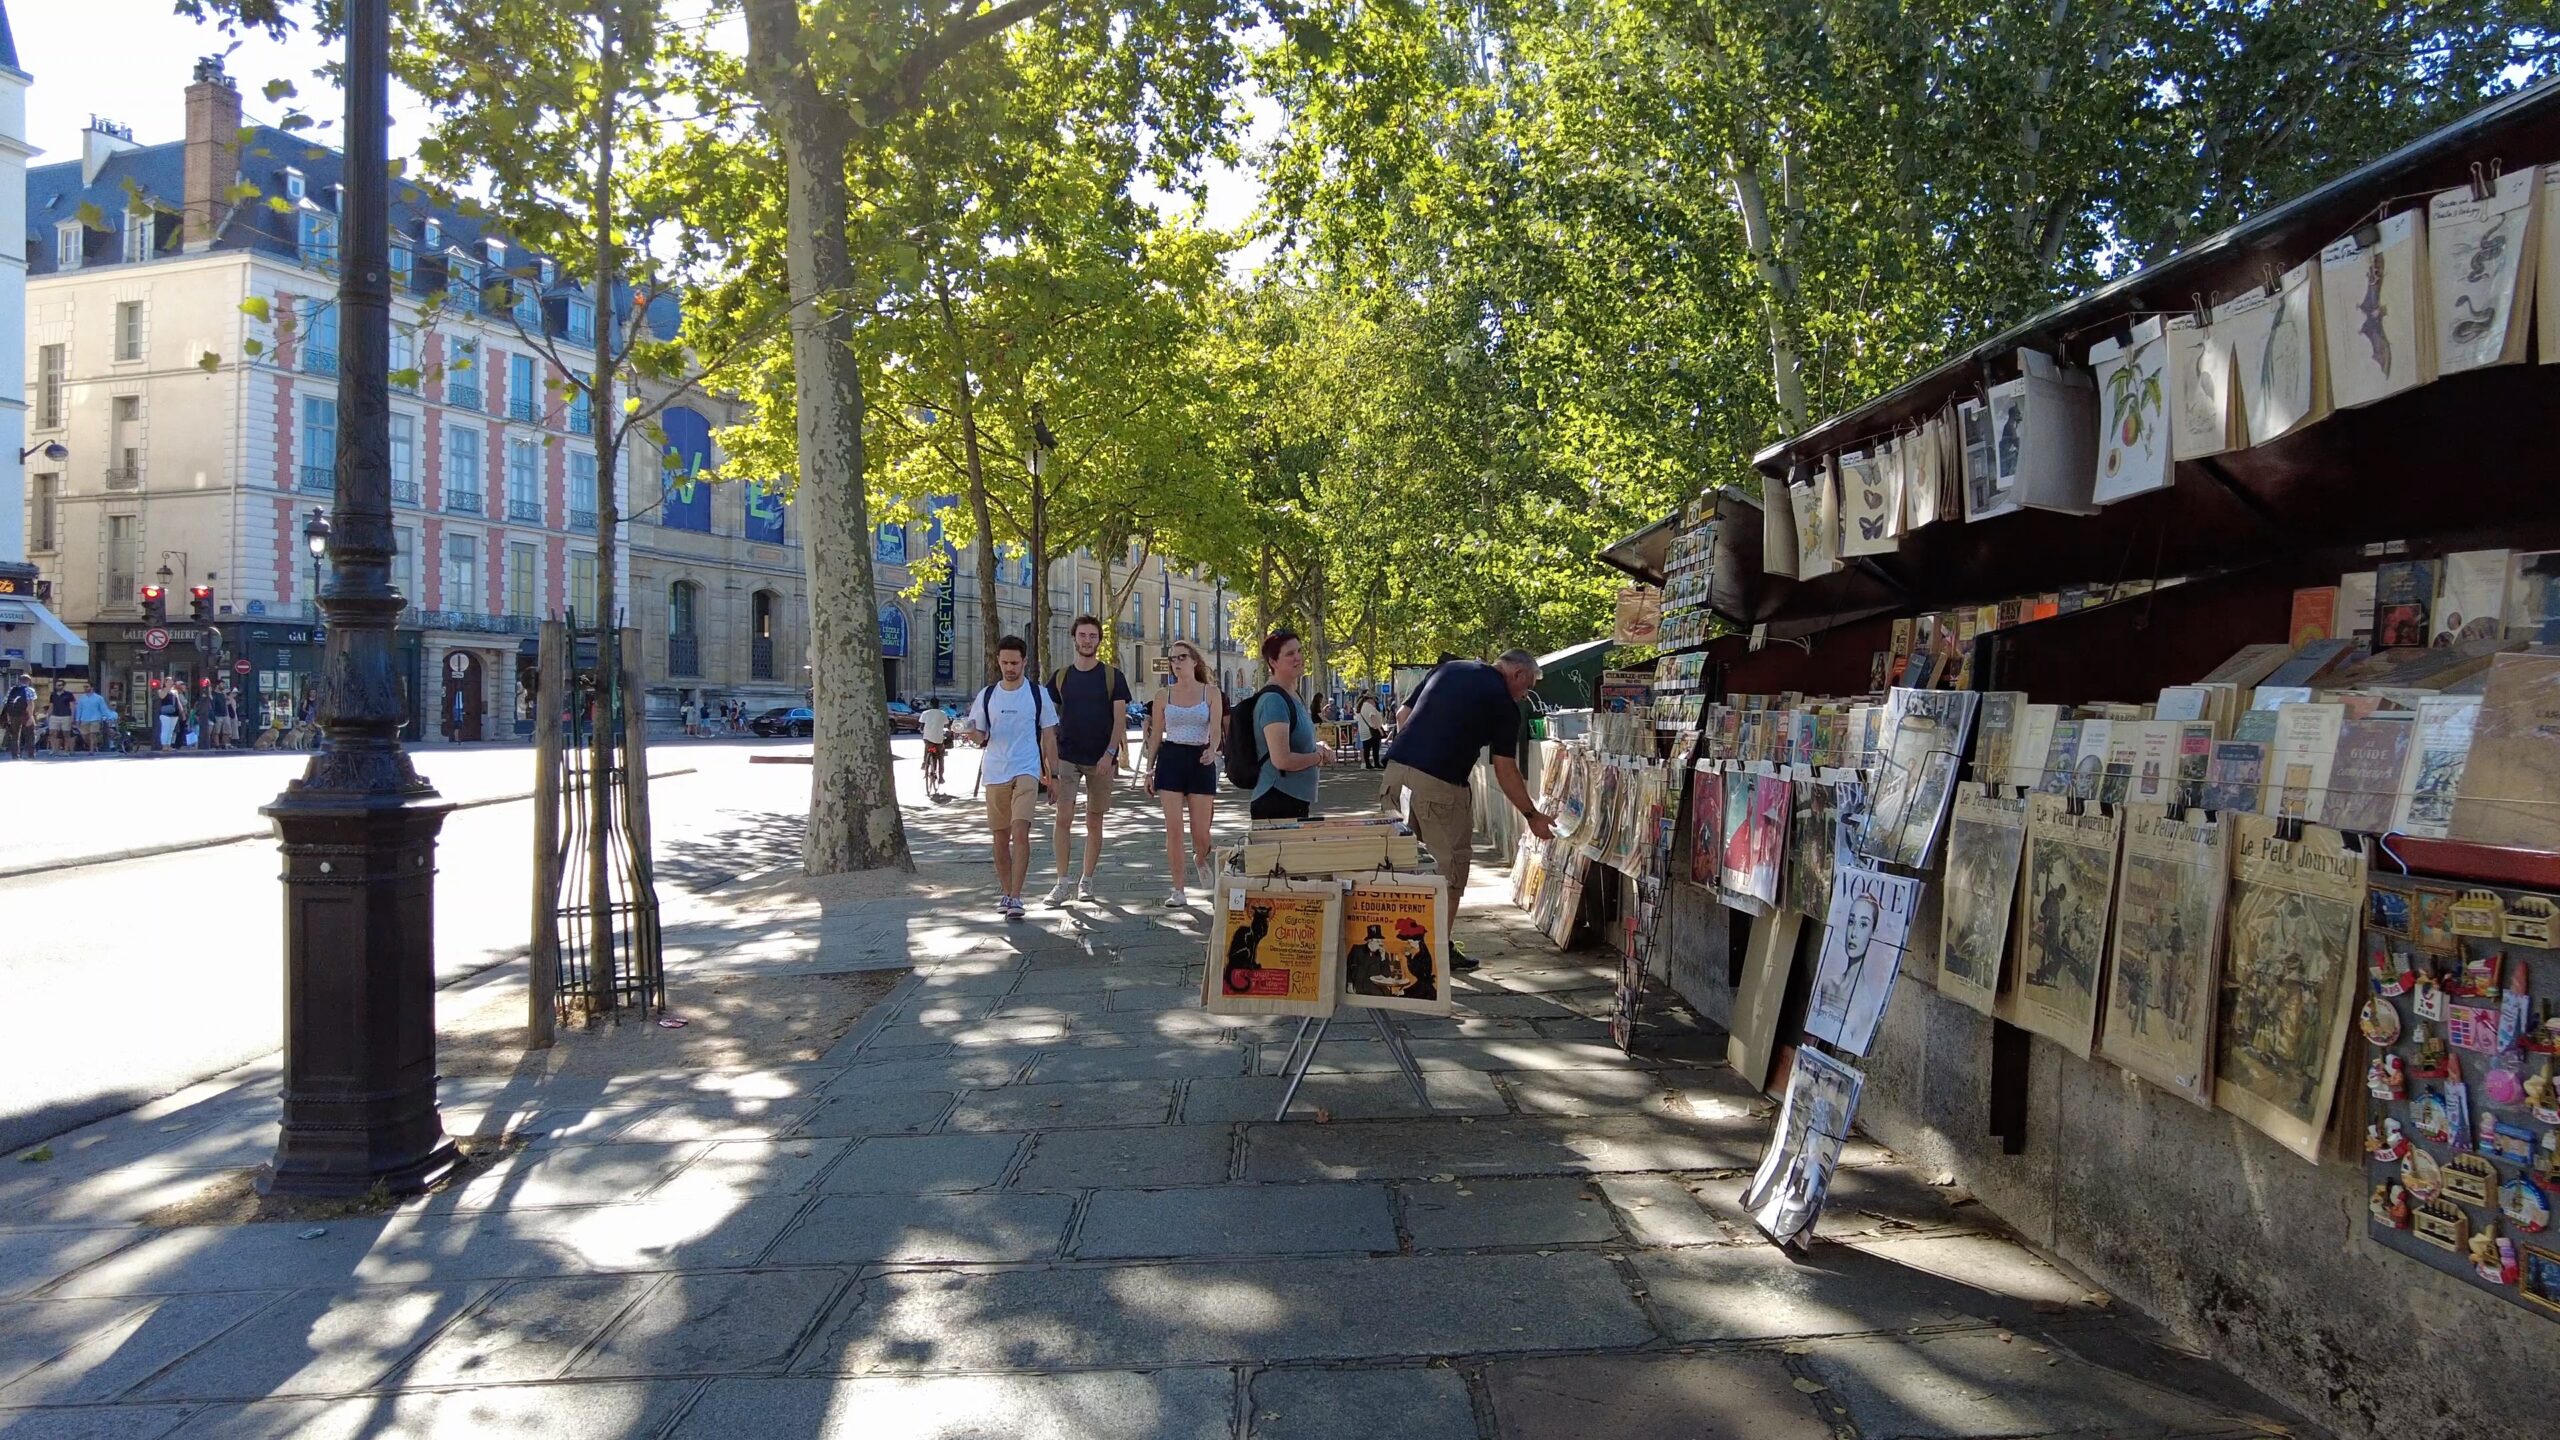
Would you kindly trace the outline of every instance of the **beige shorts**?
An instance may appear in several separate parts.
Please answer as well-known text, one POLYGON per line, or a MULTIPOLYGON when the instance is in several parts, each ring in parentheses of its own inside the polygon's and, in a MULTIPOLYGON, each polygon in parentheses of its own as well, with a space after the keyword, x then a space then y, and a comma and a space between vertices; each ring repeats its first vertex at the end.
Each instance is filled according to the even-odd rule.
POLYGON ((1037 775, 1023 775, 1003 783, 987 785, 983 792, 990 825, 995 830, 1030 826, 1033 822, 1038 801, 1039 781, 1037 775))
POLYGON ((1058 792, 1061 798, 1081 792, 1087 804, 1098 812, 1108 808, 1115 778, 1116 760, 1107 756, 1089 767, 1062 760, 1058 762, 1058 792))

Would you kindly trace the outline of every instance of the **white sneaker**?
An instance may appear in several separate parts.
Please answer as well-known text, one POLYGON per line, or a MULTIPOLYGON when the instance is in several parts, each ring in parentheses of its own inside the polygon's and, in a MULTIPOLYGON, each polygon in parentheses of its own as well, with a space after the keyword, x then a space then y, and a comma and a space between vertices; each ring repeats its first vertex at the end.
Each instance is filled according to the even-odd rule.
POLYGON ((1090 903, 1097 900, 1089 879, 1079 879, 1075 887, 1074 898, 1079 902, 1090 903))
POLYGON ((1167 908, 1189 908, 1190 900, 1186 889, 1181 887, 1175 887, 1170 893, 1164 903, 1167 908))
POLYGON ((1069 882, 1062 878, 1052 888, 1045 897, 1045 903, 1052 906, 1065 904, 1073 891, 1069 882))
POLYGON ((1019 913, 1019 902, 1010 896, 1000 896, 997 907, 1000 915, 1008 919, 1012 918, 1019 913))

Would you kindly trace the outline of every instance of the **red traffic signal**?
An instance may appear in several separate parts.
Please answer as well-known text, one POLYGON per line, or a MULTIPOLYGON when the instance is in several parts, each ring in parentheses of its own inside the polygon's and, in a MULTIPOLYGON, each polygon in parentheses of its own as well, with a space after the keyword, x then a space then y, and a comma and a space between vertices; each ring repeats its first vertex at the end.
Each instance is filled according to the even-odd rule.
POLYGON ((140 590, 141 605, 147 620, 154 624, 164 623, 166 618, 165 587, 155 584, 142 586, 140 590))
POLYGON ((190 587, 190 617, 197 622, 210 622, 214 617, 214 588, 210 585, 198 585, 190 587))

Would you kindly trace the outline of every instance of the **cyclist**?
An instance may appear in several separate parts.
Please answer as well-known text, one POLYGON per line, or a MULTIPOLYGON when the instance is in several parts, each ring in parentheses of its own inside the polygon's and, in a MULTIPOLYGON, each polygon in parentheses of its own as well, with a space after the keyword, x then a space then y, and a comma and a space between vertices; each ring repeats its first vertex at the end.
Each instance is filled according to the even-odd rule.
POLYGON ((951 716, 941 705, 926 706, 919 717, 919 729, 923 744, 923 769, 930 798, 939 798, 942 793, 951 716))

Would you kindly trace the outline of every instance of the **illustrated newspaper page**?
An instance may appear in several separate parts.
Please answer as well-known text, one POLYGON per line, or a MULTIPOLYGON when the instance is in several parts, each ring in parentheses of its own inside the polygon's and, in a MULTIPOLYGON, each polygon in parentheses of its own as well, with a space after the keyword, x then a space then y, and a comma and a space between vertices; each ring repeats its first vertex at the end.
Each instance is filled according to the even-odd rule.
POLYGON ((2285 841, 2273 817, 2243 814, 2232 820, 2235 875, 2229 903, 2228 946, 2214 1046, 2214 1102, 2316 1164, 2355 1007, 2358 974, 2356 950, 2366 868, 2365 857, 2334 830, 2305 825, 2300 841, 2285 841))
POLYGON ((2075 816, 2061 797, 2030 796, 2021 894, 2019 976, 2013 995, 2014 1024, 2061 1043, 2083 1059, 2089 1055, 2094 1035, 2123 811, 2104 813, 2094 805, 2075 816))
POLYGON ((1996 1011, 2025 837, 2026 798, 1987 794, 1982 786, 1966 786, 1954 801, 1941 910, 1943 926, 1938 986, 1941 993, 1987 1015, 1996 1011))
POLYGON ((2230 865, 2228 827, 2195 810, 2178 817, 2148 810, 2135 812, 2125 831, 2110 975, 2098 1051, 2104 1058, 2198 1104, 2211 1107, 2211 1040, 2230 865))

